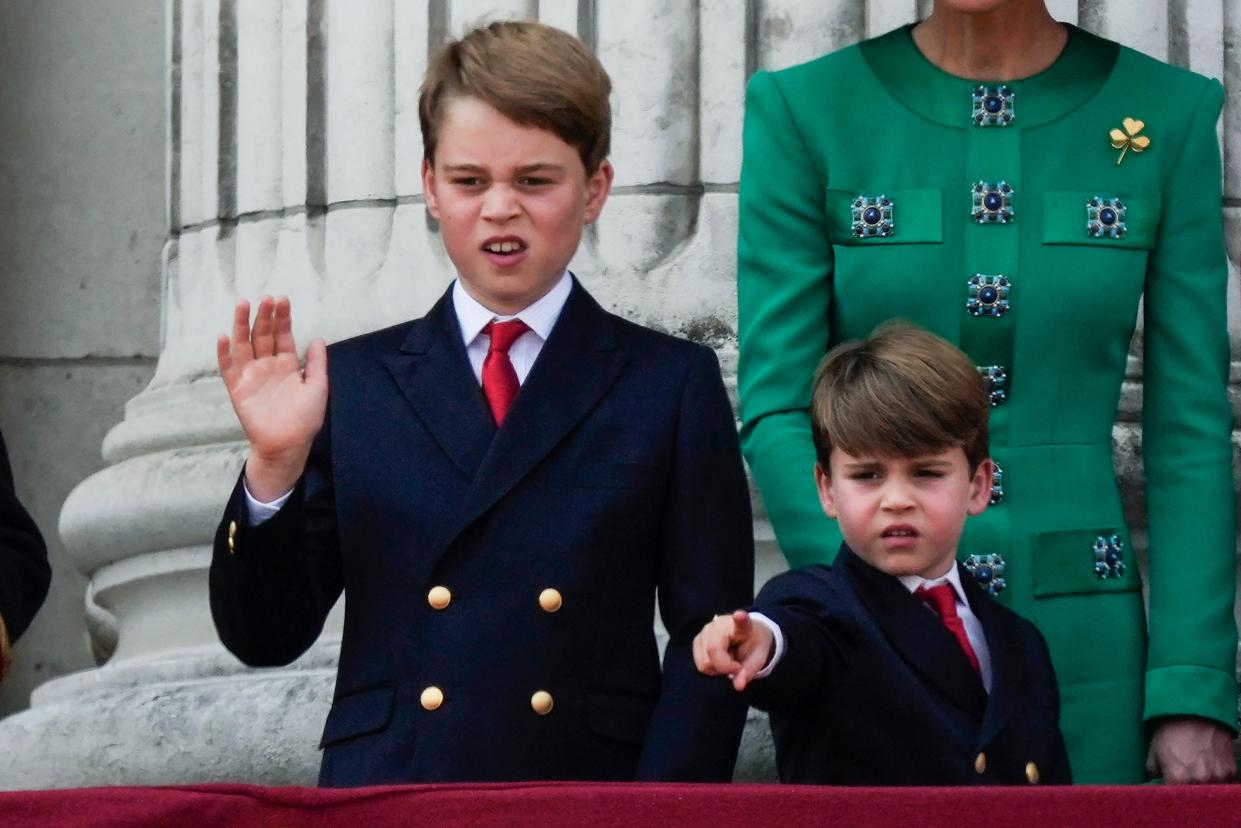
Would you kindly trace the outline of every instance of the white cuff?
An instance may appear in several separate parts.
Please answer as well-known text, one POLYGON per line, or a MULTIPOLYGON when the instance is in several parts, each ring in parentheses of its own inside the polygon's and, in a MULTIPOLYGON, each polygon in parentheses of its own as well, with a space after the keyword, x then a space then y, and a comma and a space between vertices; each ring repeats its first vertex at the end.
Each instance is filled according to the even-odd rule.
POLYGON ((292 489, 274 500, 266 502, 257 500, 250 492, 243 477, 243 492, 245 497, 247 509, 247 518, 246 525, 250 527, 258 526, 273 517, 287 501, 293 493, 292 489))
POLYGON ((774 669, 783 656, 785 649, 785 640, 780 627, 773 621, 762 613, 750 612, 748 618, 763 625, 772 633, 774 640, 773 652, 767 664, 753 676, 751 680, 766 678, 774 669))

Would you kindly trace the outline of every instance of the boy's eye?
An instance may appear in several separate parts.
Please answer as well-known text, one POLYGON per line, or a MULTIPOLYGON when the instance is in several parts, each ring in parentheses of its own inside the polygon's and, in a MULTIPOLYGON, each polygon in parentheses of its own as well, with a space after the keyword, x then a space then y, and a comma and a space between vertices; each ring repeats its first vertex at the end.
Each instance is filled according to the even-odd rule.
POLYGON ((879 473, 875 471, 856 471, 849 475, 850 479, 860 481, 866 481, 877 480, 879 477, 879 473))
POLYGON ((518 179, 519 185, 527 187, 540 187, 548 185, 552 183, 550 179, 536 176, 526 176, 518 179))
POLYGON ((921 469, 915 471, 915 477, 932 478, 940 478, 944 477, 944 472, 937 469, 921 469))
POLYGON ((480 186, 483 182, 482 177, 472 176, 460 176, 452 179, 453 184, 460 187, 473 188, 480 186))

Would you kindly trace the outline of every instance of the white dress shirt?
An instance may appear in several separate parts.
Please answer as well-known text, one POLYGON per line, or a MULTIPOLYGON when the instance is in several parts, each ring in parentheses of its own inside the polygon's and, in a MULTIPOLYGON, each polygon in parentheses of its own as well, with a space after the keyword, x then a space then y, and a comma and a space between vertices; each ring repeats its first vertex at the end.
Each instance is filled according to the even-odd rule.
MULTIPOLYGON (((557 321, 572 290, 572 279, 567 270, 552 289, 540 299, 514 315, 499 315, 488 309, 469 294, 459 279, 455 281, 452 291, 453 306, 470 364, 477 383, 482 384, 482 366, 489 348, 490 337, 482 332, 489 322, 519 319, 530 329, 519 337, 510 348, 508 353, 519 383, 523 384, 557 321)), ((254 526, 261 524, 276 514, 292 493, 292 489, 274 500, 265 502, 254 499, 242 480, 247 509, 247 525, 254 526)))
MULTIPOLYGON (((968 604, 961 584, 959 570, 954 563, 946 575, 935 579, 925 579, 917 575, 899 576, 899 581, 911 594, 921 587, 929 588, 945 583, 952 585, 956 600, 957 612, 962 621, 968 638, 978 659, 981 679, 986 691, 990 692, 992 677, 990 653, 981 623, 968 604)), ((770 629, 775 640, 770 661, 760 672, 755 674, 754 679, 763 678, 770 674, 784 654, 786 645, 780 626, 762 613, 751 613, 750 617, 770 629)), ((934 608, 927 604, 927 611, 939 618, 934 608)))

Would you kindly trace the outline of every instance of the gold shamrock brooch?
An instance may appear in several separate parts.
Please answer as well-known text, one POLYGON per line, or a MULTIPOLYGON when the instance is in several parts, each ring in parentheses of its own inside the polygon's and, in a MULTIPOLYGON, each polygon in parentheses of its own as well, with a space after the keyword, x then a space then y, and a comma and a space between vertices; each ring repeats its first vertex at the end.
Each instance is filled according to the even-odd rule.
POLYGON ((1123 129, 1113 128, 1109 134, 1113 148, 1122 150, 1116 163, 1120 165, 1129 149, 1139 154, 1150 146, 1150 138, 1140 134, 1145 125, 1143 121, 1126 116, 1122 121, 1123 129))

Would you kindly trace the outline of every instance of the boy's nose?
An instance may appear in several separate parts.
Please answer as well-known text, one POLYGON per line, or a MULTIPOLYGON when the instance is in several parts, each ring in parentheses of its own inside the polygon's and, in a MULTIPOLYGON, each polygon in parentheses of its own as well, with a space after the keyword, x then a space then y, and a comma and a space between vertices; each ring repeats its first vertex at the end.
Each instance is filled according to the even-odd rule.
POLYGON ((516 216, 519 210, 517 199, 511 189, 501 186, 493 186, 487 192, 484 198, 482 213, 482 217, 488 221, 501 222, 508 220, 516 216))
POLYGON ((882 491, 881 500, 881 508, 891 511, 903 511, 913 507, 914 503, 909 491, 905 485, 891 481, 882 491))

